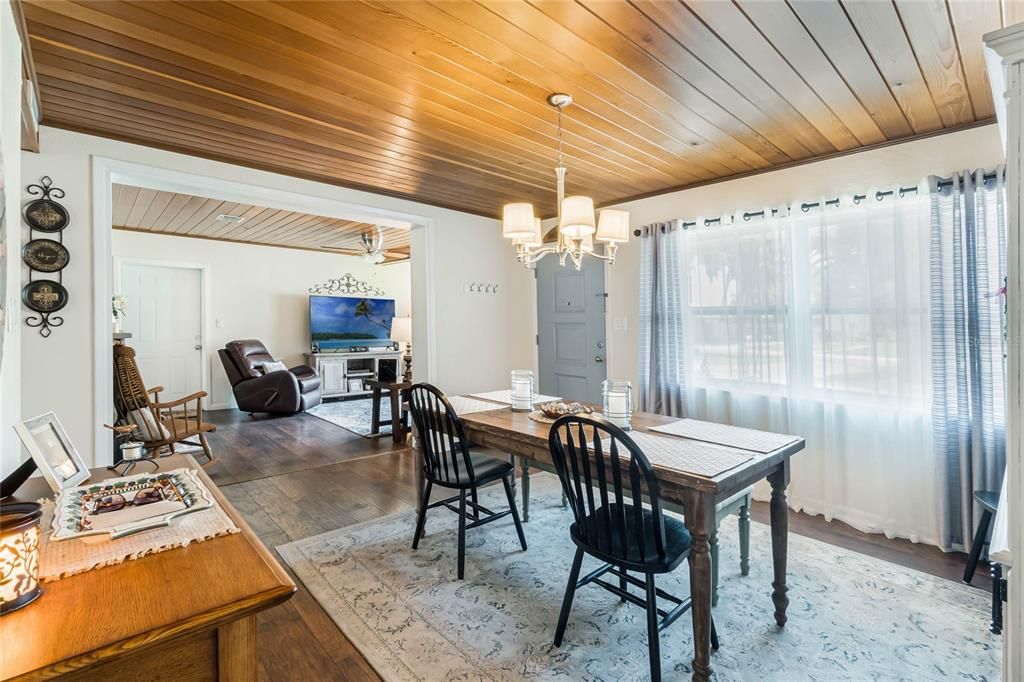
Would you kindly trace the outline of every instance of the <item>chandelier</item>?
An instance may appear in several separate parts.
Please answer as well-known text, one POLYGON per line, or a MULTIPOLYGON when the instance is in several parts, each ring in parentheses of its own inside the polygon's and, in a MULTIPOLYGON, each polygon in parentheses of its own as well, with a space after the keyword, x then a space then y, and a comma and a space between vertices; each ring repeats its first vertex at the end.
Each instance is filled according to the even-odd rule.
POLYGON ((579 271, 586 255, 614 263, 618 243, 629 241, 629 215, 627 211, 616 209, 601 209, 596 221, 593 198, 581 195, 565 196, 565 179, 567 170, 564 163, 562 132, 563 132, 563 109, 572 104, 572 96, 562 93, 553 93, 547 99, 547 103, 558 110, 558 151, 555 172, 557 187, 557 241, 545 244, 542 232, 541 219, 535 216, 533 205, 529 203, 510 203, 503 206, 502 235, 512 240, 518 262, 532 268, 540 259, 549 254, 556 254, 562 267, 569 259, 579 271), (595 241, 605 243, 604 254, 595 252, 595 241))

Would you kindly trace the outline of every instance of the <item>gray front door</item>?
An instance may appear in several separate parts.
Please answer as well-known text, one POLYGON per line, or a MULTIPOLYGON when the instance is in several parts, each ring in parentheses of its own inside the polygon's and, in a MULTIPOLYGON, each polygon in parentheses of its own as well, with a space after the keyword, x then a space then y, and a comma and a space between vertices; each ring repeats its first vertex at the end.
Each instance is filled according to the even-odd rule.
POLYGON ((570 399, 600 403, 602 398, 602 383, 606 377, 605 362, 605 313, 604 262, 587 257, 580 272, 569 262, 563 267, 559 265, 557 257, 551 255, 544 258, 537 264, 539 387, 541 393, 570 399))

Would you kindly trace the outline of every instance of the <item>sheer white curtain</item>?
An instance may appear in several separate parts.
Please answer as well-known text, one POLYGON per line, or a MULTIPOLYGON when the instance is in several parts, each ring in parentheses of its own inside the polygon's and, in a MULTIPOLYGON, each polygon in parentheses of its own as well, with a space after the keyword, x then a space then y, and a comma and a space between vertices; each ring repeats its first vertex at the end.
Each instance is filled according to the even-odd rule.
POLYGON ((691 417, 805 436, 808 448, 793 458, 790 507, 844 521, 860 529, 932 543, 937 541, 930 405, 929 228, 926 196, 876 198, 872 191, 858 202, 843 196, 838 207, 808 208, 800 205, 765 211, 766 218, 727 217, 721 226, 688 228, 682 249, 689 367, 688 404, 691 417))

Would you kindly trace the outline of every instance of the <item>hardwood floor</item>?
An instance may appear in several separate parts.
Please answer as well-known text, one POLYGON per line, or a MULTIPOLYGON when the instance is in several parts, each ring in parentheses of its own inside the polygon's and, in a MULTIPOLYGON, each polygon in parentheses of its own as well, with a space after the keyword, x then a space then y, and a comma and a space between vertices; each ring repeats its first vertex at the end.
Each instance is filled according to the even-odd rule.
MULTIPOLYGON (((218 429, 211 441, 217 460, 207 470, 264 543, 275 552, 278 545, 397 512, 413 512, 416 498, 415 480, 416 462, 412 450, 393 445, 390 439, 366 439, 310 415, 254 419, 233 410, 207 413, 218 429)), ((286 680, 375 680, 380 679, 293 574, 299 590, 288 603, 259 615, 260 679, 275 682, 286 680)), ((959 582, 967 555, 943 552, 933 547, 862 533, 843 523, 790 512, 791 532, 959 582)), ((980 589, 989 589, 988 567, 980 564, 973 584, 980 589)), ((754 503, 753 520, 767 524, 768 503, 754 503)))

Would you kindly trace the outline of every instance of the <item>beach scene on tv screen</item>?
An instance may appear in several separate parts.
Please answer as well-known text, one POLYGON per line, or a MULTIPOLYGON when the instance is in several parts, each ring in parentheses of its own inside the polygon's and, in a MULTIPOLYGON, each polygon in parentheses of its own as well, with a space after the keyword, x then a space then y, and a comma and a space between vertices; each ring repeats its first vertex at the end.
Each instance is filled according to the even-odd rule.
POLYGON ((317 296, 310 296, 310 315, 311 339, 321 350, 342 349, 357 346, 373 346, 377 347, 389 345, 392 321, 395 315, 395 303, 393 299, 317 296))

